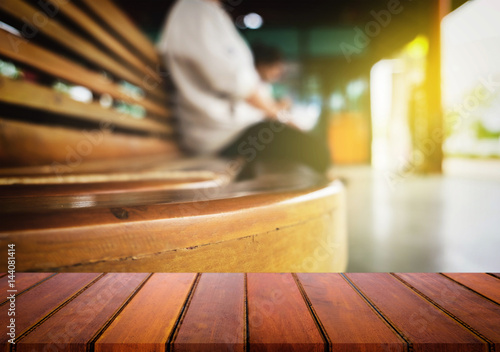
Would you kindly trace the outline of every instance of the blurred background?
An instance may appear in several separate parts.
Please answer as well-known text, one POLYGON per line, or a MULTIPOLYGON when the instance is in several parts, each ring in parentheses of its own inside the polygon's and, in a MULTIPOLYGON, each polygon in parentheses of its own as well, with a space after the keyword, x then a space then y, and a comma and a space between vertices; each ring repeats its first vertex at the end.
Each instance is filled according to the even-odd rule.
MULTIPOLYGON (((323 139, 331 149, 333 166, 332 175, 342 179, 347 187, 349 248, 349 271, 417 272, 456 271, 500 271, 500 66, 500 0, 321 0, 295 1, 285 0, 222 0, 223 5, 248 43, 262 43, 282 49, 287 61, 285 78, 272 88, 277 97, 289 97, 309 115, 317 115, 318 119, 312 131, 318 139, 323 139)), ((149 37, 156 42, 173 0, 114 0, 149 37)), ((17 67, 0 60, 0 75, 13 77, 18 74, 17 67)), ((124 106, 132 116, 143 117, 145 111, 124 106)), ((75 100, 86 101, 85 92, 74 91, 75 100)), ((63 85, 54 89, 70 89, 63 85)))
MULTIPOLYGON (((297 102, 321 112, 313 133, 328 141, 335 166, 334 173, 345 181, 348 193, 350 256, 348 271, 500 271, 500 66, 500 3, 496 0, 394 0, 306 1, 224 0, 224 6, 249 44, 258 42, 278 47, 285 53, 288 62, 286 78, 274 87, 275 94, 291 97, 297 102)), ((173 1, 121 1, 119 3, 152 39, 156 40, 164 18, 173 1)))

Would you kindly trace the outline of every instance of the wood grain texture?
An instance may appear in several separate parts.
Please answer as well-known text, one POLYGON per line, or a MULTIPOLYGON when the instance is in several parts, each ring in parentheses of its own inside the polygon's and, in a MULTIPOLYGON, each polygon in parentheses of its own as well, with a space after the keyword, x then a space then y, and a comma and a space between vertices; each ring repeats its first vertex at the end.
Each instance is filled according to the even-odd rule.
POLYGON ((381 318, 346 281, 340 274, 296 274, 309 300, 316 315, 323 326, 335 351, 344 352, 354 352, 358 351, 373 352, 406 351, 406 342, 397 335, 395 331, 381 318))
POLYGON ((248 331, 250 347, 250 351, 325 351, 325 343, 318 327, 315 322, 301 293, 291 274, 261 273, 249 273, 247 277, 248 325, 248 331))
POLYGON ((500 305, 500 280, 497 279, 489 275, 482 273, 446 273, 444 275, 463 285, 496 302, 500 305))
POLYGON ((178 147, 172 141, 110 132, 108 129, 92 129, 80 130, 61 127, 40 125, 4 119, 0 119, 0 162, 5 166, 34 165, 52 165, 54 173, 66 174, 71 171, 71 165, 77 165, 85 160, 94 160, 127 157, 143 155, 162 154, 179 155, 178 147), (91 138, 98 138, 97 143, 91 138))
POLYGON ((442 308, 492 343, 496 349, 500 349, 500 305, 494 303, 485 299, 476 293, 462 286, 439 274, 434 273, 418 274, 405 273, 395 275, 424 295, 442 308))
POLYGON ((96 352, 132 351, 165 351, 167 340, 173 329, 187 298, 196 276, 195 274, 170 273, 172 274, 158 273, 152 276, 96 342, 94 348, 96 352))
MULTIPOLYGON (((16 295, 20 294, 27 289, 37 284, 51 276, 55 274, 51 273, 24 273, 20 272, 15 274, 15 283, 14 281, 15 288, 13 289, 17 290, 16 295)), ((7 276, 0 277, 0 292, 6 292, 10 289, 9 286, 9 282, 10 278, 5 274, 3 274, 7 276)), ((4 298, 0 299, 0 304, 2 304, 7 300, 4 298)))
POLYGON ((488 346, 486 342, 478 337, 445 313, 437 309, 430 303, 392 276, 385 273, 372 273, 368 274, 352 273, 346 274, 348 278, 375 306, 409 341, 414 351, 424 351, 428 352, 435 351, 488 351, 488 346))
MULTIPOLYGON (((274 274, 255 273, 247 274, 246 287, 244 274, 150 274, 72 274, 62 273, 54 276, 31 288, 17 298, 16 325, 17 331, 16 351, 194 351, 365 351, 426 351, 489 351, 499 350, 495 344, 500 318, 499 305, 440 274, 274 274)), ((0 324, 8 324, 5 304, 0 307, 0 324)), ((8 351, 10 347, 4 337, 0 344, 0 351, 8 351)))
POLYGON ((126 302, 148 275, 143 273, 125 275, 115 274, 107 274, 62 308, 36 329, 16 344, 16 352, 38 350, 43 348, 69 352, 86 351, 87 346, 126 302))
POLYGON ((137 27, 125 13, 110 0, 101 0, 98 2, 91 0, 84 0, 84 3, 99 17, 104 21, 117 33, 126 41, 134 47, 138 51, 144 55, 153 65, 157 65, 159 62, 159 58, 155 48, 151 42, 137 27))
POLYGON ((331 215, 324 218, 318 218, 277 230, 270 223, 271 230, 260 233, 251 234, 241 238, 196 246, 192 246, 137 256, 127 257, 122 260, 105 260, 87 263, 73 267, 59 267, 57 271, 101 271, 107 269, 118 272, 159 270, 172 272, 189 271, 222 272, 232 271, 237 272, 249 271, 254 272, 282 272, 287 270, 298 269, 303 272, 317 271, 322 272, 339 272, 345 269, 347 258, 344 251, 343 237, 338 236, 335 225, 330 225, 331 215))
POLYGON ((140 86, 148 92, 164 100, 167 98, 166 93, 158 89, 152 90, 145 84, 146 80, 143 79, 146 74, 156 81, 161 81, 161 79, 157 73, 147 68, 144 62, 135 55, 117 39, 96 22, 95 19, 88 15, 72 2, 65 2, 61 3, 56 0, 50 0, 49 2, 58 7, 60 11, 80 26, 97 41, 131 65, 136 69, 136 75, 142 84, 140 86))
POLYGON ((173 128, 166 121, 160 122, 150 118, 138 119, 113 109, 103 108, 98 102, 84 103, 76 101, 67 95, 56 91, 51 88, 27 81, 17 80, 13 80, 9 78, 0 77, 0 101, 7 103, 50 112, 56 114, 63 115, 69 119, 74 118, 82 119, 87 121, 94 122, 98 127, 100 123, 110 124, 116 127, 125 128, 135 131, 139 131, 148 133, 152 135, 173 135, 173 128))
POLYGON ((48 270, 55 267, 59 271, 204 271, 208 272, 281 271, 309 272, 314 271, 345 271, 347 252, 343 189, 337 182, 325 187, 294 192, 270 193, 218 200, 120 208, 125 217, 118 218, 110 209, 95 208, 68 210, 63 218, 55 211, 30 214, 29 221, 19 221, 16 213, 5 218, 5 226, 11 225, 15 226, 0 236, 0 244, 22 238, 18 253, 21 270, 48 270))
MULTIPOLYGON (((173 158, 168 155, 149 155, 146 156, 123 158, 107 160, 92 160, 86 161, 74 166, 70 175, 102 174, 106 175, 110 173, 129 173, 155 171, 171 171, 175 176, 175 172, 178 180, 185 180, 198 179, 200 175, 204 177, 217 175, 224 176, 232 181, 244 163, 236 159, 228 159, 217 157, 181 157, 173 158)), ((43 166, 3 168, 0 169, 0 179, 4 185, 3 178, 8 177, 22 176, 31 177, 43 177, 52 175, 54 171, 52 165, 43 165, 43 166)))
POLYGON ((48 74, 62 79, 69 82, 86 87, 95 93, 102 94, 106 93, 110 95, 115 99, 122 100, 128 103, 141 105, 152 115, 158 116, 165 119, 169 118, 170 113, 164 104, 160 104, 154 101, 133 96, 124 92, 118 84, 96 71, 91 70, 57 54, 34 44, 27 40, 15 36, 0 28, 0 54, 26 65, 31 66, 48 74))
POLYGON ((500 273, 491 273, 489 274, 495 277, 500 279, 500 273))
MULTIPOLYGON (((37 8, 22 0, 5 0, 0 3, 0 8, 11 15, 28 24, 33 28, 82 57, 86 60, 127 81, 138 86, 143 84, 142 77, 136 75, 119 61, 112 58, 106 53, 102 51, 92 43, 54 19, 46 15, 37 8)), ((38 39, 34 36, 33 40, 38 39)))
POLYGON ((246 323, 245 310, 245 278, 244 274, 231 273, 217 274, 203 273, 197 285, 196 290, 173 343, 173 351, 177 352, 208 351, 244 351, 246 323))
MULTIPOLYGON (((64 275, 58 274, 43 282, 16 298, 16 308, 15 312, 16 326, 16 338, 18 338, 25 332, 77 293, 83 288, 101 275, 94 273, 73 273, 70 275, 64 275)), ((1 326, 8 326, 10 318, 7 313, 10 304, 4 304, 0 309, 0 322, 1 326)), ((5 333, 0 336, 0 350, 5 350, 6 342, 9 338, 5 333)))
POLYGON ((22 203, 27 201, 18 198, 38 197, 36 203, 41 204, 40 198, 50 199, 56 202, 65 197, 72 198, 85 195, 101 195, 122 193, 130 195, 139 193, 143 194, 166 191, 179 192, 213 186, 216 179, 169 179, 169 172, 159 172, 152 175, 145 173, 133 173, 131 178, 140 177, 142 174, 146 180, 142 181, 112 181, 114 177, 122 179, 126 179, 129 175, 125 174, 62 176, 63 181, 73 179, 78 181, 88 179, 88 183, 83 182, 70 185, 66 183, 58 184, 54 184, 61 179, 56 176, 50 176, 46 178, 41 177, 36 179, 22 176, 4 179, 7 182, 12 182, 15 184, 7 186, 0 185, 0 193, 4 194, 0 197, 4 202, 8 204, 10 213, 17 205, 17 209, 21 209, 22 203), (48 184, 31 184, 27 187, 15 183, 20 182, 43 182, 47 181, 48 184), (95 178, 102 179, 107 179, 103 182, 95 182, 91 179, 95 178), (154 176, 160 178, 163 173, 164 179, 163 181, 154 180, 154 176), (153 180, 147 180, 148 176, 152 176, 153 180))

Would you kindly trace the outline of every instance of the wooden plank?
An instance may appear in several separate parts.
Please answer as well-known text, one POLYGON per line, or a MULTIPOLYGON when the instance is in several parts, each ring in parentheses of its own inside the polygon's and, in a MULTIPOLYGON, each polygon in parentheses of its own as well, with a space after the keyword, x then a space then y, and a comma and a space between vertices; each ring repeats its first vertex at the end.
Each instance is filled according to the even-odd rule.
MULTIPOLYGON (((73 168, 72 175, 93 174, 106 174, 113 171, 117 173, 124 172, 159 171, 167 171, 178 172, 178 180, 195 179, 201 177, 206 178, 209 174, 211 178, 214 174, 226 175, 232 181, 243 165, 242 160, 237 160, 206 156, 202 157, 188 157, 184 156, 176 158, 172 158, 167 155, 155 155, 104 160, 85 161, 73 168)), ((49 164, 44 166, 24 167, 0 168, 0 177, 11 177, 18 176, 39 177, 51 175, 55 172, 49 164)))
POLYGON ((44 197, 65 196, 88 194, 98 194, 141 191, 155 191, 168 190, 177 191, 227 186, 235 177, 236 173, 226 169, 228 160, 217 158, 196 158, 181 160, 172 159, 165 155, 136 158, 125 158, 117 160, 100 160, 92 162, 83 163, 74 168, 71 173, 56 175, 53 167, 39 166, 41 167, 5 168, 1 170, 0 179, 0 199, 15 197, 36 197, 37 201, 44 197))
POLYGON ((19 19, 33 28, 49 37, 53 40, 61 44, 82 57, 98 66, 131 83, 141 87, 144 85, 144 79, 134 74, 126 67, 116 60, 107 55, 90 42, 76 34, 42 12, 38 9, 21 0, 5 0, 0 3, 0 9, 19 19))
POLYGON ((434 273, 418 274, 405 273, 395 275, 418 291, 453 316, 458 319, 479 334, 495 345, 496 349, 500 348, 500 306, 492 302, 487 300, 476 293, 460 285, 441 275, 434 273))
POLYGON ((96 93, 102 94, 106 93, 117 99, 122 100, 128 103, 141 105, 151 114, 165 119, 169 117, 170 113, 164 104, 160 104, 149 100, 132 96, 123 92, 120 86, 101 74, 86 68, 76 63, 36 45, 27 40, 13 35, 0 28, 0 54, 26 65, 29 65, 50 75, 61 78, 71 83, 84 86, 96 93))
POLYGON ((47 349, 45 350, 86 351, 88 345, 114 316, 118 311, 136 291, 149 275, 144 273, 132 273, 130 274, 107 274, 49 318, 42 324, 19 341, 16 345, 16 351, 20 352, 47 349))
POLYGON ((428 302, 388 273, 371 273, 367 274, 357 273, 345 274, 349 280, 357 287, 380 312, 410 343, 414 351, 438 352, 453 351, 488 351, 488 344, 449 316, 428 302))
POLYGON ((95 352, 160 351, 165 351, 167 340, 173 329, 195 280, 197 274, 177 273, 166 274, 160 273, 153 275, 96 342, 94 348, 95 352))
MULTIPOLYGON (((35 182, 41 181, 41 184, 30 183, 30 178, 19 177, 0 179, 0 184, 4 179, 11 184, 7 186, 0 186, 0 199, 7 200, 17 197, 19 202, 15 202, 20 206, 23 201, 21 198, 43 197, 47 200, 49 199, 56 200, 55 196, 62 196, 71 197, 87 195, 116 195, 117 193, 124 194, 151 193, 164 191, 179 192, 194 189, 199 189, 213 187, 217 179, 205 179, 169 180, 169 172, 148 173, 116 174, 108 176, 104 175, 88 175, 88 178, 83 175, 74 176, 76 183, 70 185, 71 175, 63 176, 62 180, 55 176, 35 180, 35 182), (143 174, 147 178, 151 176, 158 176, 165 175, 165 181, 159 181, 154 178, 144 181, 133 180, 143 174), (112 181, 115 177, 122 178, 130 177, 131 181, 112 181), (105 181, 92 183, 94 177, 97 179, 105 179, 105 181), (29 188, 16 182, 23 183, 28 181, 29 188), (86 180, 84 179, 89 179, 89 183, 77 182, 86 180), (43 184, 46 180, 48 184, 43 184)), ((12 207, 12 202, 8 205, 12 207)), ((28 201, 26 198, 24 202, 28 201)))
MULTIPOLYGON (((24 273, 20 272, 15 274, 15 290, 17 290, 16 295, 19 295, 26 290, 33 286, 38 284, 42 281, 55 274, 52 273, 24 273)), ((6 292, 10 289, 9 286, 9 280, 10 280, 8 276, 4 276, 0 278, 0 292, 6 292)), ((0 304, 3 304, 8 299, 2 298, 0 304)))
POLYGON ((444 275, 456 281, 486 297, 500 304, 500 280, 497 279, 489 275, 482 273, 446 273, 444 275))
POLYGON ((147 67, 146 64, 135 55, 130 52, 122 43, 110 34, 83 11, 72 2, 61 2, 57 0, 49 0, 49 3, 51 3, 74 22, 76 23, 95 39, 107 48, 111 50, 117 55, 126 61, 141 73, 136 75, 141 81, 140 87, 144 89, 148 94, 152 94, 163 100, 167 99, 165 92, 158 89, 149 89, 152 87, 145 84, 144 76, 149 76, 154 80, 161 83, 161 79, 156 72, 147 67))
POLYGON ((84 3, 99 17, 109 25, 112 29, 137 50, 150 60, 152 64, 156 65, 160 62, 155 48, 151 42, 137 27, 123 11, 119 8, 110 0, 101 0, 98 2, 91 0, 84 0, 84 3))
POLYGON ((359 351, 372 352, 406 351, 406 343, 361 297, 339 274, 296 274, 311 304, 312 308, 325 330, 333 347, 333 351, 344 352, 359 351))
POLYGON ((500 273, 488 273, 491 275, 495 277, 500 279, 500 273))
MULTIPOLYGON (((70 274, 59 274, 43 282, 16 298, 15 314, 16 336, 18 340, 22 335, 36 324, 46 318, 52 312, 93 281, 101 274, 93 273, 72 273, 70 274)), ((9 318, 8 314, 9 305, 7 304, 0 307, 0 323, 4 326, 9 325, 9 318)), ((0 351, 5 351, 6 343, 9 338, 5 333, 0 336, 0 351)))
POLYGON ((173 351, 187 352, 192 351, 244 351, 246 323, 245 316, 245 278, 244 274, 231 273, 217 274, 206 273, 201 276, 192 299, 173 344, 173 351))
POLYGON ((160 122, 150 118, 138 119, 112 109, 103 108, 98 102, 84 103, 73 100, 68 95, 58 92, 51 88, 27 81, 16 80, 0 77, 0 101, 3 102, 46 111, 70 117, 75 117, 97 123, 103 123, 112 124, 115 126, 150 133, 156 135, 173 135, 173 128, 165 122, 160 122))
POLYGON ((174 156, 179 154, 178 148, 172 140, 164 140, 152 137, 145 137, 113 132, 105 128, 86 129, 80 130, 62 127, 41 125, 4 119, 0 119, 0 162, 4 166, 51 165, 55 174, 67 174, 71 172, 73 165, 78 165, 83 162, 89 160, 107 159, 145 155, 161 154, 174 156))
POLYGON ((60 211, 53 211, 9 214, 1 217, 4 227, 4 233, 0 238, 0 244, 22 238, 23 250, 18 252, 19 261, 26 269, 41 270, 56 265, 59 271, 98 271, 98 267, 106 267, 112 271, 145 271, 149 268, 159 271, 190 272, 204 271, 243 272, 253 269, 260 271, 341 271, 346 267, 346 236, 343 214, 343 190, 337 183, 318 190, 311 189, 295 192, 271 193, 209 201, 194 201, 184 203, 132 206, 122 207, 118 216, 107 208, 67 209, 62 217, 60 211))
POLYGON ((247 274, 248 330, 250 351, 325 351, 325 344, 322 335, 311 314, 291 274, 265 273, 251 273, 247 274))

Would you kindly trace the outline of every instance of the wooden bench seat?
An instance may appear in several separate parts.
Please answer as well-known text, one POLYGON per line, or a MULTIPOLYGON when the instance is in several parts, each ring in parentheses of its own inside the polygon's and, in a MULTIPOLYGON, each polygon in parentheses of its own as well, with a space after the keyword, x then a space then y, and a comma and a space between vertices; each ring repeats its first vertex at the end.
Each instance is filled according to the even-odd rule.
MULTIPOLYGON (((495 351, 500 345, 500 276, 493 274, 445 274, 367 273, 350 274, 224 273, 203 274, 183 273, 65 273, 59 274, 21 273, 16 276, 14 287, 18 292, 16 298, 15 351, 37 351, 56 349, 60 351, 290 351, 412 351, 432 352, 455 351, 495 351)), ((0 322, 4 327, 10 324, 7 312, 11 301, 3 299, 0 308, 0 322)), ((0 351, 9 351, 8 333, 0 336, 0 351)), ((6 292, 9 277, 4 275, 0 280, 0 285, 6 292)))
MULTIPOLYGON (((212 178, 202 178, 195 169, 191 180, 181 173, 181 179, 151 181, 113 182, 112 186, 102 183, 55 185, 36 184, 0 186, 2 193, 0 211, 0 246, 15 242, 18 249, 18 269, 22 271, 193 271, 201 269, 205 271, 282 271, 289 267, 298 271, 323 271, 342 270, 346 264, 346 237, 336 235, 345 233, 343 186, 338 182, 321 182, 305 172, 291 173, 283 183, 283 174, 267 173, 254 179, 240 182, 231 182, 231 178, 221 171, 212 178)), ((201 170, 206 174, 210 168, 201 170)))
MULTIPOLYGON (((347 261, 344 195, 343 186, 337 181, 332 182, 297 165, 284 165, 278 171, 270 165, 259 165, 268 171, 258 172, 254 178, 242 180, 237 176, 244 165, 243 159, 228 160, 214 157, 193 158, 184 155, 178 144, 176 122, 171 113, 171 90, 164 67, 153 45, 111 0, 57 1, 6 0, 0 2, 0 189, 0 245, 15 243, 19 249, 18 271, 344 271, 347 261)), ((5 263, 6 253, 0 253, 0 260, 5 263)))

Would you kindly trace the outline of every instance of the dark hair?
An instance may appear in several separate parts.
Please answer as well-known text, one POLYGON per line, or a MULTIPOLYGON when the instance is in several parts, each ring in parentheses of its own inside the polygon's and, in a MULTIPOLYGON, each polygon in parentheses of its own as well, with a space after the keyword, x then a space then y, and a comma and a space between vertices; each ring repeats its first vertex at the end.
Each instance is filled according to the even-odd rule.
POLYGON ((271 46, 261 43, 254 43, 251 47, 253 53, 255 65, 267 65, 279 63, 284 61, 284 57, 280 49, 276 47, 271 46))

